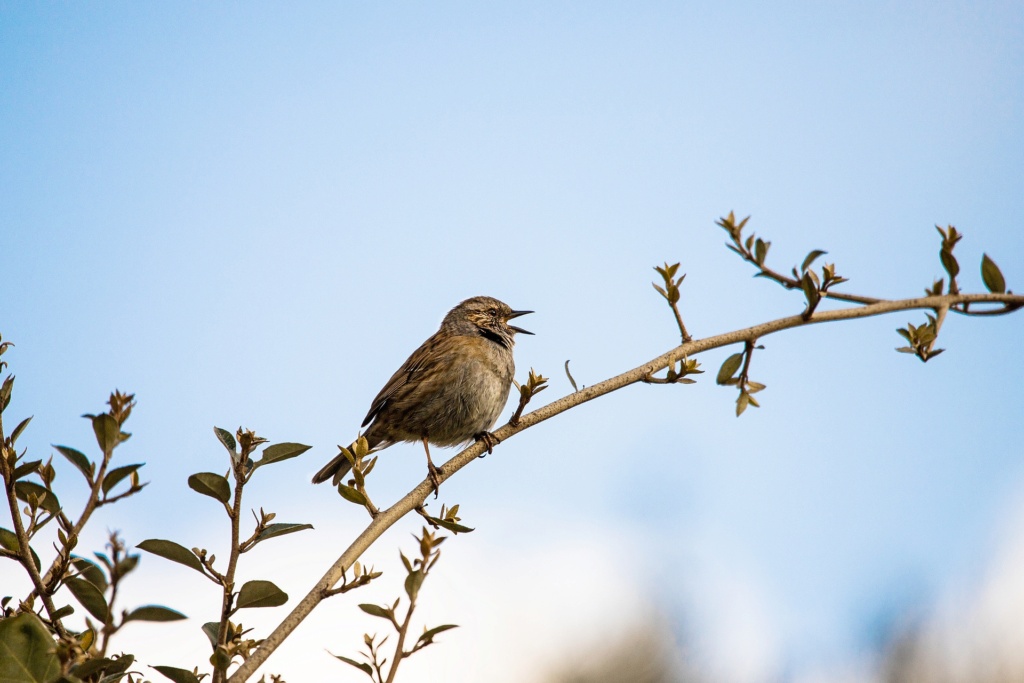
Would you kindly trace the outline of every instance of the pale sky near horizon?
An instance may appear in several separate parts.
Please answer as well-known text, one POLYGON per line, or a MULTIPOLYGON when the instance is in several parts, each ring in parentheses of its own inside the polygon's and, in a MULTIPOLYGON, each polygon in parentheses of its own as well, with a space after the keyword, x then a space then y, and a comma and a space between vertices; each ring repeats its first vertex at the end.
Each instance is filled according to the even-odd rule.
MULTIPOLYGON (((801 297, 761 279, 727 250, 715 219, 733 210, 772 243, 769 261, 785 272, 816 247, 849 279, 845 291, 892 298, 915 296, 942 274, 935 224, 958 226, 962 289, 981 292, 981 253, 996 260, 1014 291, 1024 283, 1024 5, 941 1, 841 3, 594 3, 0 4, 0 335, 17 345, 4 358, 18 378, 10 413, 35 417, 20 443, 45 458, 55 443, 91 449, 84 413, 97 411, 115 387, 138 395, 123 462, 143 462, 150 488, 94 524, 94 549, 110 526, 134 543, 153 536, 221 549, 227 528, 215 505, 186 489, 188 473, 225 468, 210 426, 248 426, 273 441, 300 441, 314 448, 254 485, 248 501, 317 530, 280 539, 250 577, 280 579, 296 600, 365 520, 327 488, 307 484, 338 443, 351 441, 374 393, 458 300, 485 293, 534 312, 516 349, 519 379, 532 367, 552 379, 537 405, 571 392, 562 364, 588 386, 671 349, 678 337, 671 314, 649 285, 662 261, 683 263, 683 314, 693 335, 703 337, 800 312, 801 297)), ((734 418, 733 391, 714 386, 714 373, 731 349, 699 357, 706 371, 696 386, 632 386, 516 436, 445 485, 438 503, 459 503, 474 533, 448 541, 429 618, 463 624, 421 655, 409 681, 521 680, 646 610, 665 615, 698 663, 723 681, 764 682, 842 666, 869 653, 888 624, 981 580, 1024 499, 1020 438, 1023 316, 947 320, 939 345, 948 351, 926 365, 897 352, 896 327, 925 319, 913 313, 797 330, 766 338, 751 367, 763 407, 734 418)), ((165 602, 195 617, 172 633, 195 640, 158 662, 190 667, 204 658, 202 579, 145 556, 132 588, 143 602, 165 602), (157 598, 169 580, 188 596, 157 598)), ((318 624, 345 623, 344 637, 310 627, 280 670, 288 680, 315 680, 301 662, 346 681, 360 678, 322 653, 353 651, 366 624, 353 605, 362 598, 323 607, 318 624)), ((425 474, 419 446, 402 444, 383 453, 374 482, 381 500, 397 498, 425 474)), ((390 564, 419 518, 386 535, 367 562, 390 564)), ((61 460, 58 482, 75 502, 75 473, 61 460)), ((393 572, 373 596, 382 601, 402 590, 393 572)), ((284 614, 279 608, 250 617, 267 628, 284 614)))

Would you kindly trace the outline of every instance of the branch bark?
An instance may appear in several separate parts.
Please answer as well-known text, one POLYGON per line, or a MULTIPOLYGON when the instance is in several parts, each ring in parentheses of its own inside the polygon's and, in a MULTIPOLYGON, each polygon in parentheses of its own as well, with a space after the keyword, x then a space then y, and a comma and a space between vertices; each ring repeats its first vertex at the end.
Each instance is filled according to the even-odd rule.
MULTIPOLYGON (((515 427, 508 423, 493 433, 502 442, 522 431, 581 404, 640 381, 685 357, 742 342, 751 342, 777 332, 806 325, 871 317, 900 311, 920 309, 942 311, 963 304, 1003 304, 1004 308, 998 311, 1005 313, 1024 306, 1024 295, 988 293, 984 294, 949 294, 898 300, 876 301, 863 306, 826 311, 815 311, 809 319, 796 315, 711 337, 686 342, 631 370, 575 392, 522 416, 515 427)), ((389 528, 405 515, 421 505, 434 489, 430 479, 426 479, 393 505, 380 513, 350 545, 282 622, 229 678, 227 683, 243 683, 256 671, 299 624, 321 601, 332 594, 331 590, 360 556, 389 528)), ((443 482, 476 459, 487 446, 477 441, 448 460, 438 478, 443 482)))

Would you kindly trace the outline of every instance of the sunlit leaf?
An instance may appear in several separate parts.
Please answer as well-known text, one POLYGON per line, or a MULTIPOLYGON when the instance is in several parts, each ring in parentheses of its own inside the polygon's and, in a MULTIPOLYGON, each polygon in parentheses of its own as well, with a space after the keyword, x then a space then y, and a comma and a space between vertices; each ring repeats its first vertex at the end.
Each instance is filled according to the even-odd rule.
POLYGON ((983 280, 985 285, 990 292, 997 293, 1005 293, 1006 287, 1005 280, 999 268, 995 263, 987 254, 983 254, 981 269, 983 280))
POLYGON ((739 369, 743 360, 743 353, 736 353, 729 356, 723 363, 718 373, 716 380, 717 384, 725 384, 728 379, 732 378, 739 369))
POLYGON ((816 249, 808 253, 800 268, 801 273, 808 270, 809 266, 818 258, 823 255, 827 254, 827 251, 816 249))

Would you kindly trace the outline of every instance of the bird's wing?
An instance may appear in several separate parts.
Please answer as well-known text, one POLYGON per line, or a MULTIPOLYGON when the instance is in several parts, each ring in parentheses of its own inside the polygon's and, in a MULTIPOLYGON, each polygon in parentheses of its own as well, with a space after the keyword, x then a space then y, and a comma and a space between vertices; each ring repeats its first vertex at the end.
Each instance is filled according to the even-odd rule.
POLYGON ((411 381, 417 373, 436 364, 439 360, 438 348, 442 343, 442 338, 436 333, 420 346, 391 377, 375 398, 361 426, 366 427, 398 392, 411 381))

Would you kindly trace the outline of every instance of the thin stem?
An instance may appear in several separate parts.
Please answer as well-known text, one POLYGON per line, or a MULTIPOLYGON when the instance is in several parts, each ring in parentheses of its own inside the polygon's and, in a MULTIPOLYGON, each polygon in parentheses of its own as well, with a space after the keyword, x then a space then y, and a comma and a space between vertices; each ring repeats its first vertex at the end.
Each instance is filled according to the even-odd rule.
POLYGON ((400 663, 406 655, 403 650, 406 636, 415 607, 415 601, 410 601, 406 616, 399 630, 399 635, 390 671, 385 683, 393 683, 400 663))
POLYGON ((692 340, 692 337, 688 333, 686 329, 679 309, 677 303, 669 303, 672 309, 678 326, 680 331, 682 340, 684 343, 692 340))
MULTIPOLYGON (((244 464, 249 456, 243 448, 241 456, 237 461, 232 463, 235 481, 233 503, 229 514, 231 521, 231 542, 228 567, 221 579, 221 584, 223 588, 222 609, 217 642, 219 647, 227 644, 227 640, 229 619, 232 613, 234 594, 234 583, 237 564, 240 553, 239 536, 242 496, 245 481, 244 464)), ((211 683, 222 683, 226 678, 227 674, 226 670, 215 667, 211 683)))
MULTIPOLYGON (((973 303, 1001 303, 1008 308, 1024 306, 1024 295, 985 293, 929 296, 909 299, 873 302, 859 307, 817 312, 811 320, 804 320, 799 314, 727 333, 684 343, 633 369, 599 383, 580 390, 522 416, 515 427, 508 423, 493 433, 501 441, 583 403, 638 382, 682 358, 706 351, 760 338, 783 330, 822 323, 871 317, 904 310, 931 309, 973 303)), ((252 675, 315 607, 326 597, 348 568, 389 528, 405 515, 423 503, 433 490, 433 483, 426 479, 396 503, 379 514, 352 543, 292 611, 237 670, 229 677, 229 683, 242 683, 252 675)), ((485 449, 483 442, 476 442, 454 456, 444 464, 438 479, 443 482, 477 458, 485 449)))
POLYGON ((44 581, 37 568, 31 553, 30 542, 20 511, 15 490, 15 483, 13 475, 13 463, 8 460, 8 451, 3 434, 2 416, 0 416, 0 471, 2 471, 6 494, 14 528, 18 541, 18 559, 27 572, 34 587, 34 592, 40 596, 54 629, 61 638, 67 638, 67 632, 59 619, 55 618, 56 608, 52 600, 50 593, 46 591, 44 581))
POLYGON ((56 589, 56 585, 60 578, 61 567, 66 566, 70 559, 71 547, 76 543, 79 534, 99 504, 102 483, 113 454, 113 448, 104 451, 101 463, 88 495, 85 506, 77 521, 67 533, 68 543, 61 547, 47 572, 42 578, 43 583, 52 594, 56 589))

